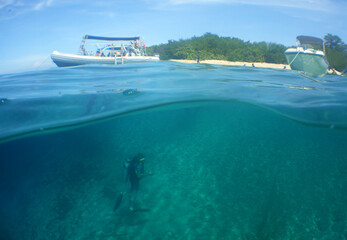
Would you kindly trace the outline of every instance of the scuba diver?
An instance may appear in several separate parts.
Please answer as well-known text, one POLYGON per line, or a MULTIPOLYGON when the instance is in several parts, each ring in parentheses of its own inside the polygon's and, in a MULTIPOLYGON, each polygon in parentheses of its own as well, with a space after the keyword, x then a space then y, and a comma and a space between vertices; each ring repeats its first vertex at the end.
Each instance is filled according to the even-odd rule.
POLYGON ((144 167, 144 161, 145 159, 144 154, 140 153, 133 157, 131 161, 128 159, 124 164, 125 182, 130 182, 130 188, 129 192, 123 192, 118 196, 114 210, 115 211, 117 210, 121 203, 123 196, 129 194, 129 210, 134 212, 133 203, 137 196, 137 194, 139 187, 140 181, 143 177, 147 176, 152 175, 152 172, 145 172, 144 167))

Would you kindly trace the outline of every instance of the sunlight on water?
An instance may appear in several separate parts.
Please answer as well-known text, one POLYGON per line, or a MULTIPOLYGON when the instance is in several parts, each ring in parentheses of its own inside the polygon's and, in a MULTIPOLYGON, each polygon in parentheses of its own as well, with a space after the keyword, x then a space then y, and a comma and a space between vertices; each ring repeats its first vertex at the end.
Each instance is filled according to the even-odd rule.
POLYGON ((347 123, 346 92, 347 84, 344 77, 335 76, 313 79, 303 77, 292 71, 220 66, 201 64, 197 65, 168 62, 126 65, 118 66, 85 66, 72 68, 54 69, 19 74, 1 75, 0 80, 2 86, 0 90, 0 97, 3 101, 0 105, 0 112, 3 118, 0 124, 0 138, 4 139, 30 132, 36 132, 46 129, 72 125, 88 121, 95 120, 152 107, 179 102, 204 101, 237 101, 246 102, 271 109, 296 120, 313 124, 346 128, 347 123), (138 94, 134 95, 123 94, 126 89, 137 89, 138 94))

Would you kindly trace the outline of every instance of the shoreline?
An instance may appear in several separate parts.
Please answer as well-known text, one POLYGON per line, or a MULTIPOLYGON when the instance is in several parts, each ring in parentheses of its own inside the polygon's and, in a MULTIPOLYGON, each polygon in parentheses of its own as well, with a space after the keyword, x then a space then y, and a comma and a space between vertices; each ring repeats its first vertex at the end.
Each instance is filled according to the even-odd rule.
MULTIPOLYGON (((285 69, 292 70, 290 66, 287 64, 277 64, 273 63, 257 62, 239 62, 235 61, 219 60, 203 60, 199 62, 202 63, 211 64, 222 65, 235 66, 254 67, 259 68, 280 69, 285 69)), ((197 61, 195 60, 175 59, 169 59, 169 61, 171 61, 183 63, 197 63, 197 61)), ((342 72, 340 72, 335 69, 329 69, 327 73, 327 74, 343 76, 342 72)))
MULTIPOLYGON (((203 60, 199 62, 202 63, 211 64, 222 65, 237 66, 254 67, 263 68, 282 69, 287 69, 291 70, 290 66, 287 64, 277 64, 273 63, 257 62, 238 62, 222 60, 203 60)), ((169 61, 173 61, 183 63, 195 63, 198 61, 194 60, 174 59, 169 59, 169 61)))

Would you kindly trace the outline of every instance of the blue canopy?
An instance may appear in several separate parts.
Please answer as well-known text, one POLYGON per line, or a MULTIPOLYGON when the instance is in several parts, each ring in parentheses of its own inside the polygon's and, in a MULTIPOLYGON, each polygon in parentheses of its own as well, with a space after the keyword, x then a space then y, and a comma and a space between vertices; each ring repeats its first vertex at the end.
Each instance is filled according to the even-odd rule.
POLYGON ((86 35, 85 34, 84 39, 97 40, 114 41, 133 41, 138 40, 141 38, 139 37, 115 37, 117 38, 111 37, 106 37, 96 36, 86 35))

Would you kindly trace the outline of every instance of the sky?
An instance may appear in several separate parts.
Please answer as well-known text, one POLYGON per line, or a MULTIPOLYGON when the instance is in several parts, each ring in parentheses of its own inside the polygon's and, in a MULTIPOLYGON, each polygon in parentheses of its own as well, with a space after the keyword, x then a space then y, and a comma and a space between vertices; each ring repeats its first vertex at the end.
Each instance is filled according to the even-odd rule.
POLYGON ((83 36, 87 34, 92 35, 114 37, 124 37, 141 36, 148 46, 165 43, 169 40, 187 39, 196 36, 200 36, 207 32, 226 37, 236 37, 246 41, 257 42, 263 41, 283 44, 287 46, 295 46, 297 35, 307 35, 322 38, 329 33, 338 36, 347 44, 347 0, 201 0, 0 0, 0 74, 42 69, 54 66, 49 56, 54 50, 67 53, 77 53, 83 36))

